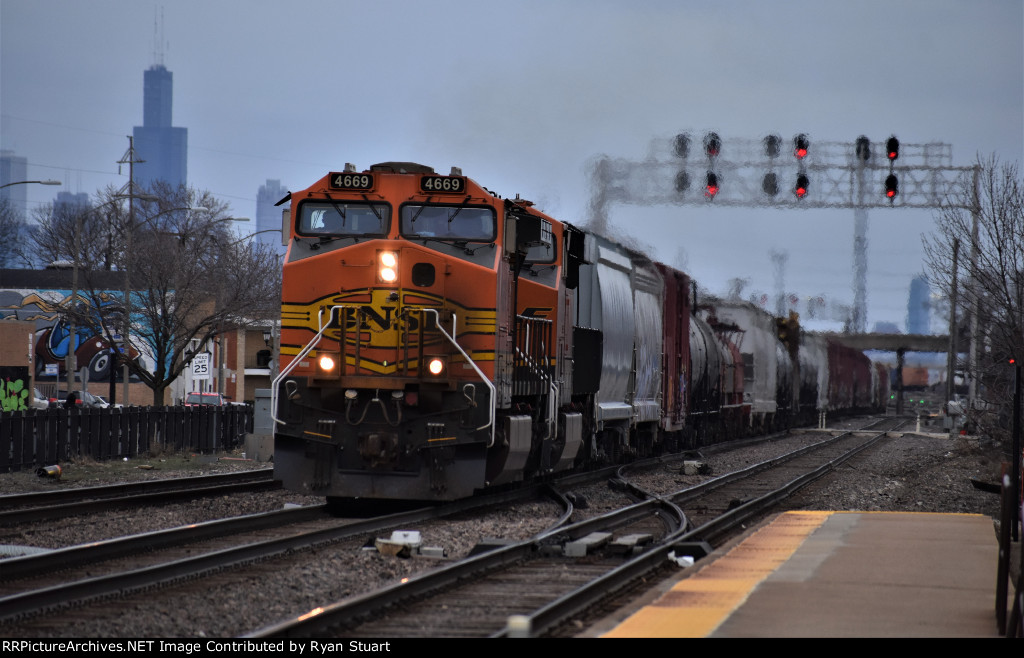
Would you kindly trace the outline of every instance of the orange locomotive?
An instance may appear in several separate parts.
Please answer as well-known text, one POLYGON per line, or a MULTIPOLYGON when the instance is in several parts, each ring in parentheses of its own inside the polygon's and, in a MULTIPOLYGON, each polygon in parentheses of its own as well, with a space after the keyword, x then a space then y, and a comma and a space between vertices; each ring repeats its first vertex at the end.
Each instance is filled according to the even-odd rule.
POLYGON ((290 194, 291 241, 283 273, 281 367, 272 392, 272 413, 275 423, 275 474, 288 488, 334 498, 357 497, 432 500, 457 499, 478 489, 573 465, 583 432, 581 418, 558 399, 572 361, 566 336, 566 263, 572 269, 573 229, 541 214, 526 201, 500 198, 454 170, 447 177, 414 162, 376 164, 367 171, 332 172, 307 189, 290 194))
POLYGON ((692 301, 689 277, 611 239, 550 218, 522 199, 503 199, 454 170, 448 176, 414 163, 388 162, 359 173, 350 165, 289 196, 290 245, 283 272, 281 370, 272 387, 271 413, 275 423, 275 476, 288 488, 333 499, 450 500, 469 496, 479 490, 589 464, 626 460, 788 426, 801 416, 847 411, 870 404, 864 395, 833 396, 830 391, 867 392, 871 379, 867 357, 857 352, 834 360, 823 339, 799 339, 796 321, 784 344, 775 318, 751 305, 721 303, 704 319, 692 301))

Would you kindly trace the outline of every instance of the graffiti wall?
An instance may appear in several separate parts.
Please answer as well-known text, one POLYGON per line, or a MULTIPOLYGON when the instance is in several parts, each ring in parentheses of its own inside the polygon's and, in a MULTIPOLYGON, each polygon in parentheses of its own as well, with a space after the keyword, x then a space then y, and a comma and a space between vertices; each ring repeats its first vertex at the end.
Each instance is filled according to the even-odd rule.
MULTIPOLYGON (((8 289, 0 289, 0 321, 30 321, 35 323, 35 334, 33 345, 31 363, 37 381, 66 378, 65 361, 70 349, 74 351, 79 372, 84 372, 89 381, 109 381, 109 377, 117 375, 115 348, 95 329, 87 327, 76 327, 73 337, 61 309, 70 302, 71 289, 8 289)), ((79 295, 76 303, 89 305, 90 301, 79 295)), ((112 293, 108 298, 110 303, 115 303, 117 298, 112 293)), ((138 357, 139 353, 132 349, 132 357, 138 357)), ((9 362, 3 365, 16 365, 9 362)))

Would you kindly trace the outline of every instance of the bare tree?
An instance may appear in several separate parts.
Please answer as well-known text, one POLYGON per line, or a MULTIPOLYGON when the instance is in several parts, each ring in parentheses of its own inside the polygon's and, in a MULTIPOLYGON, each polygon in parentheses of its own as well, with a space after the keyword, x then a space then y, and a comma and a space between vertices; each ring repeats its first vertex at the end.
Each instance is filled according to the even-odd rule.
POLYGON ((164 404, 164 390, 184 371, 194 356, 190 348, 236 328, 271 318, 280 295, 281 266, 276 253, 257 242, 236 239, 227 227, 227 206, 208 192, 157 184, 145 198, 123 199, 111 189, 100 191, 98 205, 75 214, 54 212, 40 221, 38 249, 76 264, 78 295, 90 303, 70 305, 64 311, 81 326, 88 326, 112 345, 119 343, 126 329, 132 358, 125 359, 132 374, 152 388, 154 405, 164 404), (138 351, 152 361, 148 365, 133 356, 138 351))
POLYGON ((19 212, 7 197, 0 197, 0 267, 13 267, 22 260, 23 250, 22 248, 26 226, 19 212))
POLYGON ((963 370, 986 388, 988 401, 1008 400, 1007 390, 1012 378, 1011 370, 1006 364, 1011 356, 1024 358, 1024 189, 1016 164, 1001 163, 993 156, 985 160, 979 158, 973 175, 965 176, 939 212, 934 233, 922 237, 930 283, 951 299, 955 273, 959 290, 956 295, 956 317, 965 319, 976 313, 977 321, 968 325, 958 322, 960 333, 967 334, 976 326, 977 366, 973 371, 968 363, 963 370), (954 268, 953 253, 959 254, 954 268))

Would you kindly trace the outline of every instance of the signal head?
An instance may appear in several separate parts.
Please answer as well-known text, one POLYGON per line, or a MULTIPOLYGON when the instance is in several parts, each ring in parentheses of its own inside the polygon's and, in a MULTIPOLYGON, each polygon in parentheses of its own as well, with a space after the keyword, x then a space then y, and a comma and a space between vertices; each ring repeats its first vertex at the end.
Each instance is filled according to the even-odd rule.
POLYGON ((899 156, 899 140, 895 136, 891 136, 886 143, 886 153, 889 160, 894 162, 899 156))
POLYGON ((717 194, 719 190, 719 185, 717 176, 714 172, 708 171, 706 177, 705 196, 710 199, 713 199, 717 194))
POLYGON ((898 177, 894 174, 890 174, 885 181, 885 194, 891 201, 898 195, 898 177))
POLYGON ((781 139, 778 135, 770 134, 765 137, 763 141, 764 141, 765 154, 770 158, 775 158, 780 154, 781 144, 781 139))
POLYGON ((867 137, 862 135, 863 136, 858 137, 855 143, 855 151, 857 159, 862 161, 866 161, 870 159, 870 141, 867 137))
POLYGON ((777 175, 773 172, 769 172, 764 175, 762 183, 762 189, 765 194, 773 197, 778 194, 779 190, 777 175))
POLYGON ((688 157, 690 141, 690 137, 686 134, 681 133, 676 136, 674 142, 674 151, 677 156, 684 159, 688 157))
POLYGON ((797 159, 802 159, 807 156, 809 149, 809 140, 806 134, 799 134, 794 139, 794 154, 797 159))
POLYGON ((807 194, 809 186, 809 182, 808 177, 804 174, 798 174, 794 192, 798 199, 804 198, 807 194))
POLYGON ((710 158, 717 157, 721 151, 721 140, 717 133, 713 132, 708 132, 704 138, 704 146, 706 154, 710 158))
POLYGON ((688 173, 684 170, 682 170, 676 175, 675 182, 675 188, 678 193, 685 193, 690 188, 690 178, 688 173))

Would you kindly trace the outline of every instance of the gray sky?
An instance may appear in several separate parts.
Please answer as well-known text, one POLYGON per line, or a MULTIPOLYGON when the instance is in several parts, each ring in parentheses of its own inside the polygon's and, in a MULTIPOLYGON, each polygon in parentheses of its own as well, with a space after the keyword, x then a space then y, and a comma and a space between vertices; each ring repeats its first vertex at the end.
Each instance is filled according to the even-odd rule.
MULTIPOLYGON (((227 200, 234 215, 254 217, 256 189, 269 178, 297 190, 349 161, 361 168, 386 160, 417 160, 445 174, 453 164, 492 191, 531 199, 556 218, 586 225, 589 189, 586 165, 599 155, 643 159, 653 138, 714 129, 727 141, 807 132, 812 140, 848 142, 863 134, 879 141, 894 133, 905 143, 951 143, 954 166, 970 166, 978 153, 1018 163, 1024 154, 1024 4, 1019 0, 808 0, 701 2, 670 0, 405 1, 277 0, 0 0, 0 145, 29 159, 29 178, 60 178, 66 191, 92 193, 108 184, 125 184, 117 165, 134 126, 142 124, 143 71, 161 58, 174 77, 173 125, 188 128, 188 183, 227 200), (153 28, 162 11, 163 47, 153 28)), ((746 293, 775 291, 770 250, 787 251, 786 291, 852 304, 852 210, 785 211, 683 206, 611 206, 610 224, 649 247, 657 259, 683 267, 710 291, 724 292, 731 277, 750 278, 746 293)), ((887 209, 870 211, 868 266, 868 325, 889 320, 904 329, 909 279, 922 270, 920 234, 932 230, 932 212, 887 209)), ((55 187, 29 186, 30 208, 53 199, 55 187)))

